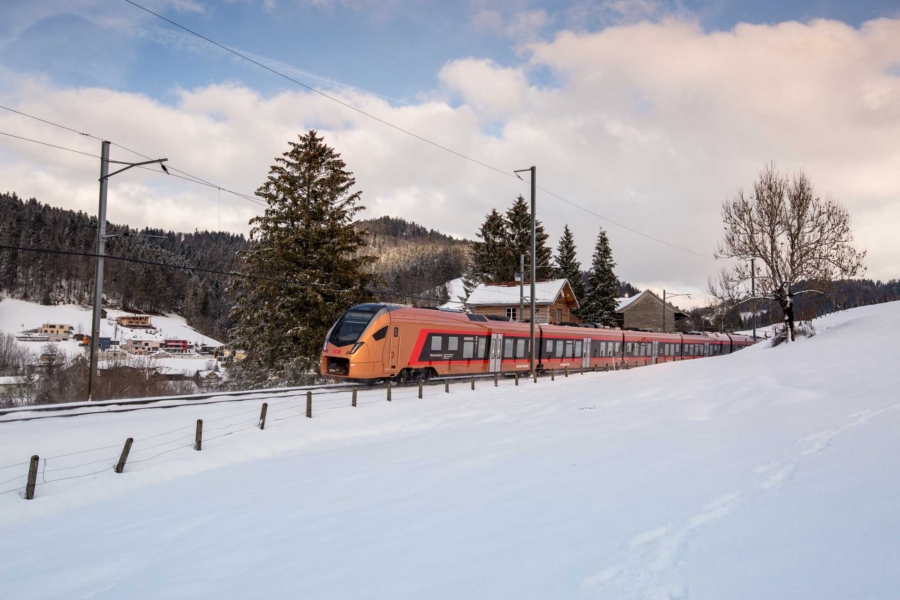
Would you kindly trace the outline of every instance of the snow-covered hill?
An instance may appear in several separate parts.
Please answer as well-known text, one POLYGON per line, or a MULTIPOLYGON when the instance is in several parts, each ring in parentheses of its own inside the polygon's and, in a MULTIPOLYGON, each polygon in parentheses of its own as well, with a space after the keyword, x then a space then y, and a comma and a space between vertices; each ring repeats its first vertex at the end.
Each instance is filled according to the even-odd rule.
MULTIPOLYGON (((91 331, 92 313, 91 309, 76 305, 55 305, 47 306, 20 300, 7 298, 0 300, 0 332, 14 334, 26 330, 39 328, 46 323, 63 323, 72 325, 75 331, 86 334, 91 331)), ((107 317, 101 321, 101 336, 112 338, 123 342, 135 336, 160 341, 167 339, 179 339, 212 346, 220 346, 220 342, 198 332, 189 326, 182 317, 172 314, 151 317, 155 333, 148 333, 142 330, 116 326, 115 317, 133 314, 122 310, 106 309, 107 317)), ((197 359, 179 358, 159 359, 159 365, 175 368, 197 368, 197 359)), ((76 339, 54 343, 71 357, 84 352, 76 339)), ((19 341, 18 344, 35 352, 39 352, 44 343, 19 341)))
MULTIPOLYGON (((394 390, 394 401, 385 403, 382 389, 360 393, 360 407, 349 408, 349 393, 316 396, 313 420, 303 418, 304 398, 272 400, 266 430, 252 428, 261 401, 0 424, 0 466, 25 462, 32 453, 51 458, 32 502, 15 493, 0 495, 0 598, 34 598, 610 598, 804 599, 895 598, 900 585, 900 440, 900 400, 896 368, 900 355, 900 302, 833 314, 816 322, 817 336, 777 348, 758 346, 733 355, 619 372, 493 386, 429 388, 421 401, 412 389, 394 390), (137 438, 125 474, 111 472, 120 445, 128 435, 137 438), (204 418, 207 438, 200 453, 189 449, 195 419, 204 418), (75 456, 56 456, 102 446, 112 447, 75 456)), ((2 482, 22 472, 19 466, 0 471, 2 482)))

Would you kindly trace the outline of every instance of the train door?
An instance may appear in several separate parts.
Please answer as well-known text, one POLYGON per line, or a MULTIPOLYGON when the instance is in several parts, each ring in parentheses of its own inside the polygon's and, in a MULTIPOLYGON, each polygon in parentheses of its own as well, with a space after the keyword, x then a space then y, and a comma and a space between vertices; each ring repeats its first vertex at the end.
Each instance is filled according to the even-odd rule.
POLYGON ((590 367, 591 353, 591 338, 583 338, 583 345, 582 366, 586 369, 590 367))
POLYGON ((491 340, 489 350, 489 372, 500 372, 502 367, 503 338, 503 334, 499 333, 495 333, 491 335, 491 340))
POLYGON ((653 341, 652 344, 652 364, 657 364, 658 360, 659 346, 659 342, 657 341, 653 341))
POLYGON ((390 328, 390 343, 386 345, 386 349, 389 350, 389 355, 386 359, 386 364, 390 373, 394 375, 397 371, 397 366, 401 360, 400 355, 400 344, 401 340, 399 327, 393 324, 390 328))
POLYGON ((709 349, 710 344, 709 343, 705 343, 704 346, 704 352, 703 356, 707 357, 710 356, 709 349))

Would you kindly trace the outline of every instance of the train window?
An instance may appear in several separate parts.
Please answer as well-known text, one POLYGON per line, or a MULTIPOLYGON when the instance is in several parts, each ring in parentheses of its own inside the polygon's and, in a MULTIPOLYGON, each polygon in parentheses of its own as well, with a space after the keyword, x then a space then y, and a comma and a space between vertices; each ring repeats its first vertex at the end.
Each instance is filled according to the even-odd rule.
POLYGON ((458 350, 459 338, 455 336, 448 336, 448 349, 447 347, 448 352, 454 352, 458 350))
POLYGON ((507 337, 504 341, 504 349, 503 358, 513 358, 513 352, 514 340, 507 337))
POLYGON ((481 337, 482 338, 477 338, 476 343, 476 349, 478 359, 483 359, 485 355, 486 349, 488 342, 487 338, 481 337))
POLYGON ((373 334, 373 339, 377 341, 379 341, 385 338, 387 333, 388 327, 386 326, 380 329, 373 334))
POLYGON ((565 357, 567 358, 571 358, 574 356, 573 351, 573 342, 570 340, 566 340, 565 343, 565 357))
POLYGON ((525 355, 525 339, 518 339, 516 342, 516 358, 523 358, 525 355))
POLYGON ((553 351, 553 340, 546 340, 545 349, 547 356, 551 356, 553 351))
POLYGON ((581 357, 582 355, 582 346, 583 342, 581 341, 576 341, 575 344, 574 352, 576 357, 581 357))
POLYGON ((442 351, 442 336, 436 335, 432 337, 431 344, 431 351, 442 351))
POLYGON ((474 338, 463 338, 463 359, 472 359, 474 356, 474 350, 475 342, 474 338))
POLYGON ((556 348, 555 355, 558 359, 559 358, 563 356, 564 348, 564 343, 562 340, 558 340, 556 344, 556 348))

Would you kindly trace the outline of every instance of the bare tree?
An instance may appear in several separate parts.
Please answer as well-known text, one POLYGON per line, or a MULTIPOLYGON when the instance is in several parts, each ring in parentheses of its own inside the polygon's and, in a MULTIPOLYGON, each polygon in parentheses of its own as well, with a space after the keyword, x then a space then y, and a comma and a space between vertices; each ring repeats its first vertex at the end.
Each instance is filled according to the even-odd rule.
POLYGON ((773 300, 781 307, 791 342, 795 339, 793 299, 795 295, 806 293, 827 294, 827 287, 832 281, 855 276, 865 270, 862 263, 867 253, 854 248, 850 213, 834 199, 821 200, 816 194, 811 182, 804 172, 797 172, 791 178, 779 172, 772 163, 760 172, 752 196, 748 197, 740 189, 736 197, 726 200, 721 209, 726 234, 715 254, 717 258, 739 260, 736 265, 722 270, 717 279, 709 281, 709 293, 732 306, 754 299, 773 300), (750 294, 751 271, 749 262, 752 257, 757 260, 756 296, 750 294))

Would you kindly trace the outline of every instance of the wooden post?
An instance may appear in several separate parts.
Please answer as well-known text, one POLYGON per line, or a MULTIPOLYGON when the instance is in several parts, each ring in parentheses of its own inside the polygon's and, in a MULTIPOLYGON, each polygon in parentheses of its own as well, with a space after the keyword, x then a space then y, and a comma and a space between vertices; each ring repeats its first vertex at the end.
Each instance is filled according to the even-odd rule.
POLYGON ((389 378, 386 382, 386 387, 387 401, 391 401, 391 381, 389 378))
POLYGON ((421 399, 423 398, 423 382, 420 380, 418 383, 418 398, 421 399))
POLYGON ((610 368, 610 366, 608 363, 605 367, 605 371, 608 372, 609 372, 610 368))
POLYGON ((518 386, 519 384, 519 374, 517 370, 514 374, 515 380, 515 385, 518 386))
POLYGON ((471 390, 474 391, 475 389, 475 379, 474 374, 471 378, 471 390))
POLYGON ((551 379, 551 381, 555 381, 555 369, 550 369, 551 379))
POLYGON ((583 362, 580 366, 580 374, 583 375, 584 373, 583 362))
POLYGON ((594 373, 597 373, 599 369, 599 365, 594 365, 594 373))
POLYGON ((357 389, 353 387, 352 394, 352 398, 351 403, 352 407, 356 407, 357 405, 357 389))
POLYGON ((449 380, 445 380, 445 393, 449 394, 450 390, 449 385, 449 380))
POLYGON ((27 480, 25 499, 30 500, 34 498, 34 494, 39 462, 39 456, 34 454, 31 458, 27 480))
POLYGON ((194 448, 197 451, 201 451, 202 445, 202 433, 203 423, 202 419, 198 419, 196 423, 195 441, 194 448))
POLYGON ((307 394, 306 398, 307 402, 306 411, 306 418, 312 418, 312 392, 307 390, 307 394))
POLYGON ((565 368, 565 377, 567 378, 569 375, 569 369, 568 364, 565 368))
POLYGON ((535 369, 535 370, 533 373, 534 383, 536 383, 538 382, 538 378, 537 369, 535 369))
POLYGON ((126 441, 121 454, 118 462, 115 468, 115 472, 119 474, 123 472, 131 447, 133 443, 133 438, 128 437, 126 441))
POLYGON ((494 375, 494 386, 497 387, 498 387, 498 373, 495 372, 494 375))
POLYGON ((259 420, 259 429, 264 430, 267 411, 267 403, 263 403, 259 420))

